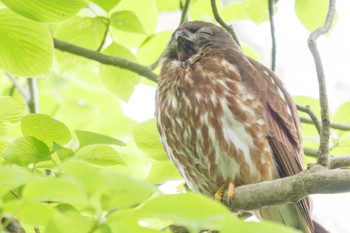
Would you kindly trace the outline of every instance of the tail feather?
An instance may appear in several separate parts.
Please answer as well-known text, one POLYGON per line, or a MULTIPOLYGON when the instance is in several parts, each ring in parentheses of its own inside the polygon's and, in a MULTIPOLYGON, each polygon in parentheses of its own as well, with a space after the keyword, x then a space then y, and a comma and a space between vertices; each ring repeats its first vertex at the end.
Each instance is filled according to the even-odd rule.
POLYGON ((326 229, 321 225, 317 222, 313 220, 314 227, 315 231, 315 233, 329 233, 331 232, 326 229))
MULTIPOLYGON (((268 207, 260 210, 260 214, 262 218, 281 223, 285 225, 290 226, 299 230, 300 230, 305 233, 315 233, 313 224, 308 221, 301 212, 297 205, 297 204, 292 203, 294 204, 288 204, 268 207)), ((316 232, 319 233, 324 233, 322 232, 316 232)))

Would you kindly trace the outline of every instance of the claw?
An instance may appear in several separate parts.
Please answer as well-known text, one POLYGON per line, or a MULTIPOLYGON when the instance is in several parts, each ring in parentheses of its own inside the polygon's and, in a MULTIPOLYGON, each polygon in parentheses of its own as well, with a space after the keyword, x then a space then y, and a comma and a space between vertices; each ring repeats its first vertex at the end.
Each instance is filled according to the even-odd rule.
POLYGON ((222 200, 222 196, 226 188, 226 184, 223 184, 217 191, 214 196, 215 200, 219 201, 220 203, 222 200))

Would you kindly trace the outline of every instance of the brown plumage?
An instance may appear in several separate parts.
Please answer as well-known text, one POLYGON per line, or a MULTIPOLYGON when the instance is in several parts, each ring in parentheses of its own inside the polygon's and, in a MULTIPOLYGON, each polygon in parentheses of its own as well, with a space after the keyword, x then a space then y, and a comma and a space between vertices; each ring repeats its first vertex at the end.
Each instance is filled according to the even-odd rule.
MULTIPOLYGON (((190 189, 212 197, 223 187, 244 185, 294 175, 303 170, 300 158, 302 151, 302 144, 299 119, 292 99, 277 76, 263 65, 244 55, 232 38, 230 34, 220 27, 201 21, 193 21, 185 23, 175 31, 167 49, 159 79, 159 84, 157 94, 157 118, 158 128, 162 143, 169 157, 177 167, 190 189)), ((259 210, 262 218, 273 220, 292 226, 306 232, 315 232, 313 223, 310 217, 310 206, 307 198, 297 203, 271 207, 259 210)))

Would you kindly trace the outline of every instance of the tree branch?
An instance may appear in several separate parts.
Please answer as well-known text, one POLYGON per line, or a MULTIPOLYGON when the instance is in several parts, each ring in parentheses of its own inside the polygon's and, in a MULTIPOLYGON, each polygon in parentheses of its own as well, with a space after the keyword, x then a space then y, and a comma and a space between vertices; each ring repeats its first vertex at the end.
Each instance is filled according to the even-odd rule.
POLYGON ((54 40, 54 44, 55 48, 64 52, 68 52, 86 58, 97 61, 103 64, 116 66, 120 68, 126 69, 134 72, 152 81, 157 82, 157 74, 153 73, 149 68, 141 65, 137 63, 120 58, 106 55, 102 54, 98 52, 81 47, 74 45, 55 39, 54 40))
POLYGON ((350 190, 350 170, 344 169, 329 170, 321 165, 314 165, 306 170, 296 175, 276 180, 241 186, 236 188, 235 193, 235 198, 232 204, 225 195, 224 203, 231 209, 236 210, 254 210, 269 206, 296 202, 304 198, 310 194, 327 194, 349 192, 350 190))
POLYGON ((276 43, 275 30, 273 16, 273 8, 274 0, 268 0, 269 19, 270 25, 271 38, 272 42, 271 57, 271 70, 274 71, 275 71, 276 61, 276 43))
POLYGON ((332 169, 346 167, 350 167, 350 155, 342 155, 340 156, 332 157, 330 161, 329 169, 332 169))
POLYGON ((335 13, 335 0, 329 0, 329 8, 326 20, 323 26, 320 27, 310 34, 308 41, 308 46, 311 53, 314 59, 318 79, 319 87, 319 96, 321 109, 321 113, 322 125, 320 137, 320 145, 318 153, 318 163, 324 166, 328 166, 329 162, 329 151, 330 129, 329 112, 328 105, 328 101, 326 89, 325 75, 324 72, 322 62, 317 46, 316 41, 320 35, 324 34, 328 32, 332 24, 335 13))
POLYGON ((180 7, 182 11, 181 17, 179 25, 182 25, 187 19, 187 14, 190 2, 190 0, 186 0, 185 3, 184 7, 183 5, 182 7, 182 1, 180 1, 180 7))
MULTIPOLYGON (((345 131, 350 131, 350 125, 348 124, 332 123, 330 123, 330 127, 334 129, 345 131)), ((314 125, 313 119, 312 121, 311 119, 304 117, 300 117, 300 121, 303 123, 309 124, 313 124, 314 125)))
POLYGON ((311 108, 309 107, 311 106, 302 106, 298 104, 296 104, 297 110, 299 110, 299 111, 307 113, 310 117, 312 121, 312 122, 315 126, 319 134, 321 133, 321 129, 322 127, 318 118, 314 111, 313 112, 311 108))
POLYGON ((24 89, 13 75, 7 72, 6 71, 6 76, 10 79, 14 86, 23 98, 27 101, 28 101, 29 97, 29 93, 24 89))
POLYGON ((213 14, 216 21, 231 34, 233 38, 240 47, 240 44, 238 38, 235 33, 233 29, 225 23, 219 14, 218 11, 216 3, 216 0, 211 0, 211 5, 213 14))
POLYGON ((39 104, 37 84, 37 80, 34 78, 28 78, 27 81, 29 93, 29 98, 27 101, 27 103, 29 110, 30 113, 38 113, 39 111, 39 104))

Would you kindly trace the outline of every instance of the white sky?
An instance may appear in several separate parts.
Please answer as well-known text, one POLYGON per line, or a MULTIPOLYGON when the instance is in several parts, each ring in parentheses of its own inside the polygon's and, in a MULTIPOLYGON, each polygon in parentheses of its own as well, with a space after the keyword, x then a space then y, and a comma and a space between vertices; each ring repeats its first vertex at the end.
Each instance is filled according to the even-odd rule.
MULTIPOLYGON (((298 95, 312 96, 318 99, 318 86, 316 74, 312 57, 307 46, 307 40, 309 33, 301 24, 296 17, 294 10, 294 1, 278 1, 278 11, 275 17, 275 23, 277 39, 277 74, 283 81, 287 88, 293 96, 298 95)), ((318 45, 323 62, 327 81, 328 95, 331 109, 334 110, 342 103, 350 100, 350 57, 350 1, 337 0, 338 21, 336 26, 329 36, 319 38, 318 45)), ((314 214, 317 219, 333 233, 350 233, 350 224, 349 220, 350 212, 350 194, 333 194, 331 195, 313 195, 314 205, 314 214)), ((240 22, 234 24, 235 30, 241 41, 245 42, 250 45, 259 52, 265 65, 270 66, 270 35, 268 23, 257 25, 251 22, 240 22)), ((139 85, 127 104, 124 109, 127 115, 139 122, 152 118, 154 114, 154 99, 155 89, 151 87, 143 85, 139 85), (141 105, 140 100, 145 100, 141 105)), ((175 29, 177 26, 179 14, 168 14, 163 17, 164 25, 160 25, 159 30, 171 29, 175 29)))

